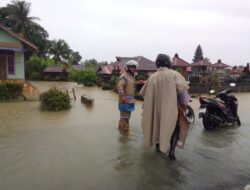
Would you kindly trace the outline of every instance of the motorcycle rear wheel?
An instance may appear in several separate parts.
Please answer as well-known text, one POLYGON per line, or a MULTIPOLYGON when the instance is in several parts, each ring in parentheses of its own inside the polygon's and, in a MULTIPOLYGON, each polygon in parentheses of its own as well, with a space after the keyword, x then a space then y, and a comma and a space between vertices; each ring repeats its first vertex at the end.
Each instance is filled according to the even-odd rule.
POLYGON ((214 129, 218 126, 218 123, 212 120, 211 116, 209 115, 205 115, 203 118, 203 125, 206 130, 210 131, 214 129))

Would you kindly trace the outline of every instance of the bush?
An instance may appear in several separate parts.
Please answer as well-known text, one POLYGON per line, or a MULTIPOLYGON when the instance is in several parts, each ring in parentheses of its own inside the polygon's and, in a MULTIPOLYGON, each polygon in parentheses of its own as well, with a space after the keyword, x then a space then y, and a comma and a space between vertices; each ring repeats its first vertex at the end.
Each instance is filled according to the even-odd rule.
POLYGON ((42 77, 40 73, 38 72, 32 72, 31 74, 31 78, 30 76, 31 80, 37 81, 40 80, 42 80, 42 77))
POLYGON ((37 72, 38 74, 39 72, 41 76, 45 68, 50 66, 54 66, 56 65, 54 60, 48 58, 44 58, 40 57, 35 54, 34 55, 30 57, 30 58, 27 62, 26 64, 25 71, 26 78, 31 79, 32 79, 32 73, 37 72))
POLYGON ((149 76, 148 75, 146 72, 138 72, 138 73, 135 78, 136 78, 137 81, 142 80, 147 80, 149 76))
POLYGON ((22 97, 23 84, 21 83, 7 83, 9 82, 0 84, 0 100, 8 100, 17 99, 21 97, 22 97))
POLYGON ((53 88, 48 91, 43 93, 40 95, 41 107, 42 110, 52 111, 56 111, 67 110, 71 108, 70 99, 70 98, 67 94, 60 91, 55 88, 53 88))
POLYGON ((97 76, 95 71, 91 69, 89 69, 82 71, 72 70, 70 71, 69 78, 70 81, 74 81, 75 82, 84 84, 86 86, 91 87, 95 85, 97 81, 97 76))
POLYGON ((85 86, 91 87, 95 85, 97 80, 97 77, 96 72, 90 69, 91 70, 87 70, 83 71, 84 73, 83 80, 82 82, 84 85, 85 86))

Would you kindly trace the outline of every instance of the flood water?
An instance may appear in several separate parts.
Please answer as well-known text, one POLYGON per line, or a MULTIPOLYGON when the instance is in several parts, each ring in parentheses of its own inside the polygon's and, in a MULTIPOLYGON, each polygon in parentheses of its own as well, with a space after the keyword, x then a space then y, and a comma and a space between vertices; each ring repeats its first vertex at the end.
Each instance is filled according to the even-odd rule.
POLYGON ((250 116, 249 112, 250 102, 250 94, 235 94, 239 99, 239 112, 242 122, 242 127, 235 126, 222 128, 212 132, 203 131, 202 121, 197 118, 198 106, 198 100, 194 98, 192 105, 196 114, 195 124, 191 125, 185 148, 176 150, 177 161, 172 162, 164 155, 155 152, 153 148, 149 150, 144 148, 142 142, 143 138, 140 125, 142 102, 136 102, 136 111, 132 113, 131 124, 131 133, 128 137, 121 135, 117 129, 119 114, 117 107, 117 95, 110 91, 103 91, 97 88, 84 88, 71 83, 36 83, 41 92, 54 85, 58 85, 64 88, 74 87, 78 96, 71 110, 60 112, 43 112, 39 110, 39 102, 0 103, 0 190, 102 190, 106 189, 133 190, 137 189, 148 190, 168 189, 193 190, 218 190, 222 189, 233 190, 242 190, 246 184, 250 184, 250 116), (95 98, 95 102, 93 108, 88 108, 81 104, 79 99, 81 94, 88 94, 95 98))

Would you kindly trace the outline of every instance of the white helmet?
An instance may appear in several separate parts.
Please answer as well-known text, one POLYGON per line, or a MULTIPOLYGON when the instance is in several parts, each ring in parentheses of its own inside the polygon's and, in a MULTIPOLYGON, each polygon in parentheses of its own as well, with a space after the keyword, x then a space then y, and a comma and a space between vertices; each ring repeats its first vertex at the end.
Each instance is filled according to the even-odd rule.
POLYGON ((138 62, 134 60, 130 60, 128 61, 127 61, 125 65, 126 67, 126 68, 130 66, 135 66, 137 69, 138 65, 138 62))

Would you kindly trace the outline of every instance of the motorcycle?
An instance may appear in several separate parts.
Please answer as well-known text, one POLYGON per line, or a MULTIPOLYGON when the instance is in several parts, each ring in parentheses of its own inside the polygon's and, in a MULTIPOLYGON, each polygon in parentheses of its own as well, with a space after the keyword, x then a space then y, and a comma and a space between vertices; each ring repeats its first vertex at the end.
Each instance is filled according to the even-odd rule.
MULTIPOLYGON (((203 125, 206 130, 211 130, 217 128, 218 126, 232 124, 236 122, 240 127, 241 123, 241 122, 237 112, 238 108, 238 102, 237 98, 233 95, 230 95, 231 91, 232 93, 233 88, 228 88, 216 94, 215 98, 200 97, 199 101, 200 101, 199 119, 201 117, 203 121, 203 125)), ((229 86, 233 87, 236 85, 232 82, 229 86)), ((216 91, 212 90, 211 89, 210 94, 212 94, 216 91)))
POLYGON ((193 110, 191 106, 189 105, 187 105, 187 108, 186 113, 185 113, 189 124, 193 124, 195 120, 195 115, 193 110))

